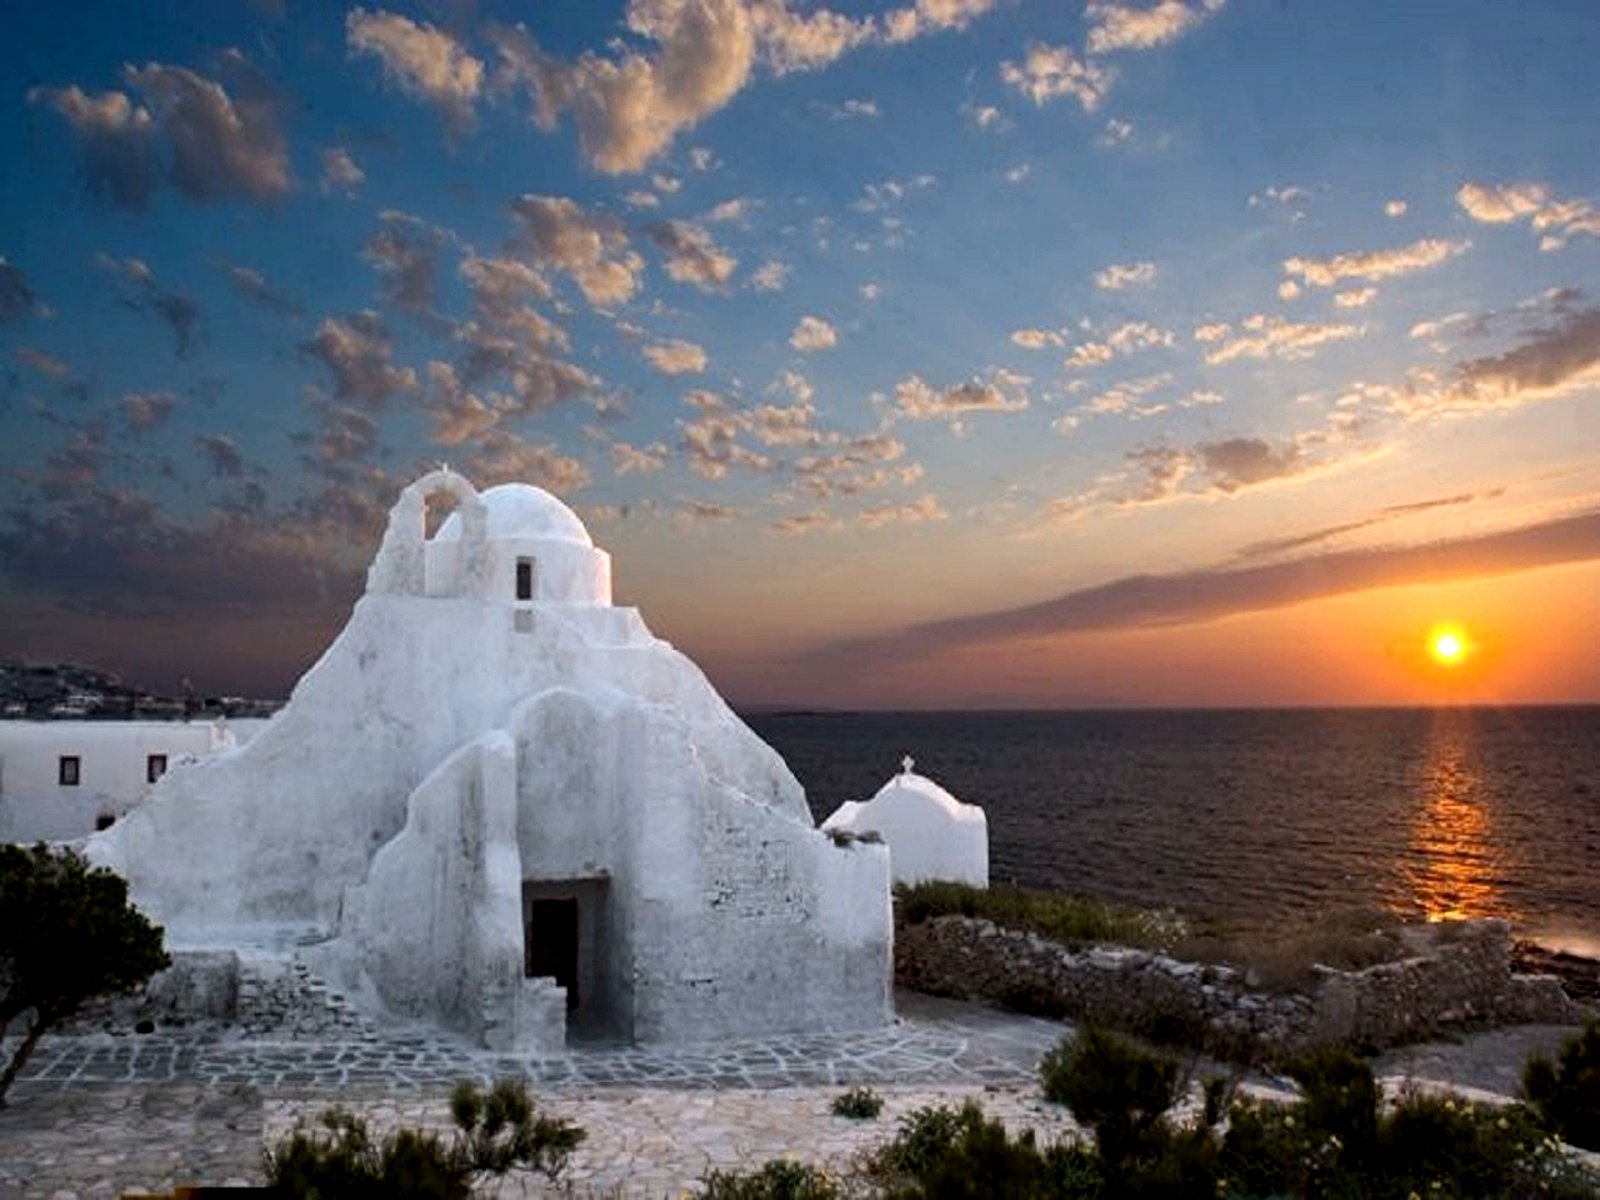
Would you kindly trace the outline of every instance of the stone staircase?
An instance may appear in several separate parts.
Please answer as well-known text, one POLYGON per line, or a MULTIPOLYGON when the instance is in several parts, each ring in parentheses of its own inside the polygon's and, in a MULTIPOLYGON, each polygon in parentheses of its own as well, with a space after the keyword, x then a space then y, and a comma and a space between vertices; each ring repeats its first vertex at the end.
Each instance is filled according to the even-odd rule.
POLYGON ((358 1011, 350 999, 333 989, 300 959, 283 957, 252 957, 240 959, 237 1008, 234 1026, 243 1036, 265 1040, 314 1041, 358 1040, 378 1036, 380 1031, 370 1018, 358 1011))

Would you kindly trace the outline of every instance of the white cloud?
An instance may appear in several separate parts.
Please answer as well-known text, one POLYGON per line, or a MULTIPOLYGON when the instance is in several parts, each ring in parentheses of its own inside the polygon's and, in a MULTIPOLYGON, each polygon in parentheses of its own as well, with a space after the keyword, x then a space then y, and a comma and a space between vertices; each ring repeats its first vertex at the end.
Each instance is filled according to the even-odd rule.
POLYGON ((1175 347, 1176 342, 1175 334, 1144 322, 1127 322, 1113 330, 1106 339, 1111 348, 1119 354, 1125 355, 1148 349, 1175 347))
POLYGON ((1061 334, 1057 332, 1031 328, 1016 330, 1011 335, 1011 342, 1024 349, 1037 350, 1061 346, 1064 340, 1061 334))
MULTIPOLYGON (((750 82, 760 64, 773 74, 821 68, 862 44, 902 41, 962 25, 991 8, 994 0, 923 0, 879 18, 850 16, 821 6, 798 11, 786 0, 631 0, 625 18, 630 33, 652 45, 644 51, 613 44, 606 53, 587 52, 570 62, 546 53, 522 26, 491 25, 488 34, 500 59, 496 79, 501 88, 523 88, 532 95, 535 123, 549 130, 569 111, 576 119, 583 156, 591 167, 608 174, 641 172, 682 133, 722 108, 750 82)), ((706 170, 712 160, 706 152, 695 169, 706 170)))
POLYGON ((365 174, 346 149, 339 147, 328 147, 322 152, 321 159, 322 168, 321 187, 324 193, 338 191, 348 195, 354 195, 365 181, 365 174))
POLYGON ((1405 215, 1408 210, 1408 203, 1401 199, 1390 199, 1384 206, 1385 215, 1391 218, 1398 218, 1405 215))
POLYGON ((1540 249, 1547 252, 1561 249, 1573 235, 1600 236, 1600 215, 1587 200, 1557 200, 1545 185, 1534 183, 1487 185, 1466 183, 1457 191, 1457 202, 1473 219, 1488 223, 1508 223, 1530 217, 1532 229, 1542 234, 1540 249))
POLYGON ((1178 0, 1159 0, 1147 7, 1106 0, 1089 0, 1085 14, 1089 24, 1086 47, 1090 54, 1103 54, 1117 51, 1149 49, 1177 39, 1194 28, 1222 7, 1224 0, 1203 0, 1192 5, 1178 0))
POLYGON ((1158 273, 1154 262, 1141 261, 1128 264, 1113 264, 1094 274, 1094 281, 1097 287, 1103 290, 1120 290, 1133 286, 1146 285, 1152 282, 1158 273))
POLYGON ((1111 361, 1114 357, 1114 352, 1111 346, 1100 342, 1088 342, 1077 345, 1064 361, 1064 365, 1070 369, 1082 369, 1102 365, 1111 361))
POLYGON ((1334 299, 1336 306, 1342 308, 1353 308, 1364 307, 1377 297, 1379 291, 1374 287, 1368 287, 1335 293, 1334 299))
POLYGON ((886 39, 891 42, 902 42, 930 33, 963 28, 974 19, 987 13, 994 7, 996 0, 917 0, 914 4, 890 11, 884 18, 886 39))
POLYGON ((1129 121, 1116 118, 1112 118, 1107 121, 1102 133, 1097 139, 1098 144, 1109 147, 1127 143, 1132 139, 1135 131, 1134 125, 1129 121))
POLYGON ((644 267, 643 259, 629 248, 629 240, 620 223, 607 215, 588 212, 569 198, 525 195, 512 202, 512 210, 523 226, 535 263, 569 274, 592 306, 611 306, 631 299, 638 287, 644 267))
POLYGON ((750 275, 750 284, 755 290, 765 292, 775 292, 784 288, 792 268, 789 264, 777 259, 770 259, 750 275))
POLYGON ((1032 170, 1031 164, 1021 163, 1007 170, 1004 174, 1004 178, 1008 183, 1017 184, 1027 179, 1032 170))
POLYGON ((1303 293, 1303 289, 1298 281, 1291 279, 1287 279, 1280 282, 1277 288, 1277 294, 1283 301, 1291 301, 1299 298, 1303 293))
POLYGON ((452 127, 459 130, 471 124, 476 103, 484 82, 484 64, 449 34, 426 23, 419 24, 396 13, 355 8, 346 16, 346 39, 351 53, 375 56, 381 61, 386 78, 401 91, 438 107, 452 127))
POLYGON ((870 507, 862 511, 857 518, 857 523, 866 529, 877 529, 889 524, 900 523, 915 523, 946 520, 948 515, 936 497, 931 493, 923 496, 913 503, 902 505, 885 504, 870 507))
POLYGON ((688 222, 673 220, 654 225, 647 231, 652 241, 667 254, 666 268, 669 277, 676 281, 691 284, 704 292, 722 291, 735 270, 738 260, 724 251, 704 228, 688 222))
POLYGON ((669 375, 704 372, 708 362, 704 348, 694 343, 679 339, 670 339, 665 341, 648 345, 641 350, 642 354, 659 372, 669 375))
POLYGON ((1067 46, 1054 47, 1041 43, 1032 43, 1022 63, 1004 62, 1001 68, 1002 81, 1014 88, 1039 106, 1063 96, 1069 96, 1077 100, 1086 112, 1092 112, 1101 104, 1116 79, 1112 69, 1078 58, 1067 46))
POLYGON ((942 389, 935 388, 915 374, 895 385, 895 404, 898 414, 913 420, 958 418, 970 413, 991 412, 1008 413, 1022 411, 1028 407, 1027 378, 1003 371, 995 371, 988 381, 973 379, 942 389))
POLYGON ((637 447, 621 441, 611 444, 610 457, 614 472, 620 476, 651 473, 664 469, 670 455, 670 449, 659 442, 645 447, 637 447))
POLYGON ((1545 207, 1549 200, 1548 190, 1543 184, 1527 183, 1500 185, 1482 185, 1468 182, 1462 185, 1455 196, 1462 209, 1475 220, 1486 223, 1510 223, 1522 218, 1531 216, 1545 207))
POLYGON ((809 353, 833 347, 837 341, 837 330, 827 321, 812 315, 802 316, 789 339, 790 346, 799 351, 809 353))
POLYGON ((705 214, 705 220, 712 222, 729 222, 743 219, 747 214, 750 207, 750 202, 743 198, 733 198, 716 205, 705 214))
POLYGON ((1308 357, 1320 346, 1332 342, 1363 337, 1367 327, 1344 324, 1291 323, 1278 317, 1257 314, 1246 318, 1241 324, 1241 331, 1235 336, 1228 336, 1219 347, 1205 356, 1209 365, 1219 365, 1238 358, 1266 359, 1273 358, 1294 360, 1308 357))
POLYGON ((237 197, 266 204, 289 194, 293 185, 286 143, 278 124, 272 89, 238 51, 226 51, 221 64, 234 85, 232 93, 213 80, 186 69, 155 63, 123 68, 127 85, 144 95, 146 104, 136 104, 123 92, 111 91, 93 97, 77 87, 31 89, 26 95, 30 103, 47 105, 65 118, 81 144, 90 188, 115 204, 142 209, 163 177, 188 198, 204 203, 237 197), (170 145, 170 154, 161 154, 158 137, 170 145))
POLYGON ((1285 261, 1282 266, 1287 275, 1301 277, 1309 286, 1334 287, 1347 278, 1372 281, 1405 275, 1437 266, 1470 249, 1471 242, 1423 239, 1405 246, 1373 251, 1348 253, 1321 260, 1294 258, 1285 261))

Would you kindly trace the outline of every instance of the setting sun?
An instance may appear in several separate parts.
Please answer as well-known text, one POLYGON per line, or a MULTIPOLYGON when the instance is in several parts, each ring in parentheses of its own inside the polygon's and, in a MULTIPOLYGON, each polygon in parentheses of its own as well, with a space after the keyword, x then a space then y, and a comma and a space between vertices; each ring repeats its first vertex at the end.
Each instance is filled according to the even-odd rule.
POLYGON ((1465 657, 1468 651, 1468 643, 1465 635, 1459 628, 1452 626, 1441 626, 1435 628, 1429 635, 1429 652, 1436 662, 1447 666, 1459 664, 1465 657))

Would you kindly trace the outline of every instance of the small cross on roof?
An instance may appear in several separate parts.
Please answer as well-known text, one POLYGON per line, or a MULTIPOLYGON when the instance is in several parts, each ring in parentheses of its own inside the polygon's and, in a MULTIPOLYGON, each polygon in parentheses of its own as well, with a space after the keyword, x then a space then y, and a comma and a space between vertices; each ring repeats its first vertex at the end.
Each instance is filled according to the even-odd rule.
POLYGON ((908 754, 903 757, 901 764, 904 774, 910 774, 914 766, 914 759, 908 754))

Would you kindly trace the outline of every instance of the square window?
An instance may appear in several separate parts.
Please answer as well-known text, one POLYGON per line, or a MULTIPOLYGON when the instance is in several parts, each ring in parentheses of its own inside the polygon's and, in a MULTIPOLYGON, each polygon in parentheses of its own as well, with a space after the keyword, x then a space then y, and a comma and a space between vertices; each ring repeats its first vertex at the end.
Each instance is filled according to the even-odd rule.
POLYGON ((147 783, 154 783, 166 772, 168 764, 168 757, 164 754, 152 754, 147 756, 147 783))
POLYGON ((110 828, 115 822, 115 816, 108 814, 102 814, 96 817, 95 827, 97 832, 110 828))
POLYGON ((79 756, 68 756, 64 755, 59 757, 58 764, 58 785, 63 786, 79 786, 81 775, 81 760, 79 756))

